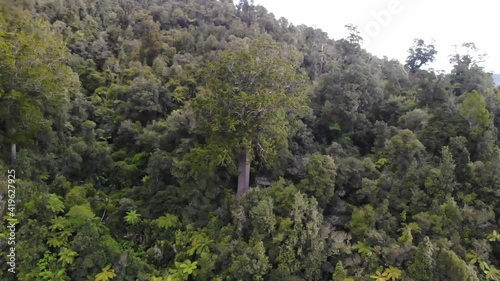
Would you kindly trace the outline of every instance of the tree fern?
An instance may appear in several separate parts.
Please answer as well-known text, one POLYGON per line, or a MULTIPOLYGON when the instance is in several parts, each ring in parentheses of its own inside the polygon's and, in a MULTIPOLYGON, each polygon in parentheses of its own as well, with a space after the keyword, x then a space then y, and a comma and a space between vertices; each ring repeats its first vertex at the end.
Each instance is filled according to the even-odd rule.
POLYGON ((75 257, 79 255, 78 254, 70 249, 66 248, 64 248, 59 254, 59 259, 58 261, 62 262, 63 267, 64 266, 73 264, 74 260, 75 257))
POLYGON ((50 194, 48 199, 47 206, 52 212, 58 214, 56 213, 64 212, 64 203, 60 200, 61 197, 54 194, 50 194))
POLYGON ((136 209, 131 211, 127 212, 127 214, 124 218, 125 222, 128 224, 133 225, 137 224, 140 220, 141 215, 137 213, 136 209))
POLYGON ((179 225, 179 220, 177 216, 170 214, 166 213, 168 214, 166 214, 155 220, 155 222, 159 227, 164 229, 167 230, 172 227, 175 227, 179 225))
POLYGON ((111 269, 111 265, 109 265, 104 268, 103 268, 101 273, 97 274, 96 277, 95 281, 107 281, 116 277, 116 274, 114 273, 114 269, 111 269))

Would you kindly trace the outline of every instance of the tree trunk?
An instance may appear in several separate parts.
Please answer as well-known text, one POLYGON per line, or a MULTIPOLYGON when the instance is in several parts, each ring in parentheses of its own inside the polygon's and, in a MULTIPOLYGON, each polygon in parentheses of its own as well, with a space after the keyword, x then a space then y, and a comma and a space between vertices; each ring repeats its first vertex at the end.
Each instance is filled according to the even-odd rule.
POLYGON ((237 196, 240 197, 247 192, 249 188, 250 174, 250 163, 248 157, 248 149, 246 148, 242 148, 240 153, 239 160, 239 170, 238 185, 237 196))
POLYGON ((11 169, 15 169, 16 167, 17 152, 16 151, 16 143, 12 143, 11 146, 11 153, 10 157, 11 163, 10 162, 11 169))

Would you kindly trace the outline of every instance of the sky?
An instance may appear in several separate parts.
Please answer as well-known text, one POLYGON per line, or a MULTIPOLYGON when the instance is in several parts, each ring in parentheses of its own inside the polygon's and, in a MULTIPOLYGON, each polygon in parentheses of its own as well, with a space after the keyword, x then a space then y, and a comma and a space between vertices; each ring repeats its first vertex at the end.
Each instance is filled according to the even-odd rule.
POLYGON ((404 62, 415 38, 421 38, 428 44, 433 43, 438 53, 434 62, 429 64, 430 69, 450 71, 452 67, 449 61, 449 55, 454 54, 454 45, 460 45, 466 42, 474 42, 480 53, 486 53, 484 66, 486 71, 500 74, 500 41, 498 37, 500 33, 500 15, 496 1, 486 0, 465 0, 459 1, 437 0, 309 0, 254 0, 254 5, 262 5, 277 18, 284 17, 295 25, 303 24, 321 29, 328 33, 329 37, 333 39, 345 38, 348 33, 345 24, 353 24, 357 26, 364 39, 363 47, 369 52, 379 57, 385 56, 404 62))

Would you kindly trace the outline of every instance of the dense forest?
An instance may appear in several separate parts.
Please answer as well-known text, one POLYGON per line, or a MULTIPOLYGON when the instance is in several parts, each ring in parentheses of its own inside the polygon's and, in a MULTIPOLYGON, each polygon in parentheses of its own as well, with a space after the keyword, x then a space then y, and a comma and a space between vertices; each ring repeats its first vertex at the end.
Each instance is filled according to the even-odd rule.
POLYGON ((438 49, 418 38, 408 49, 408 59, 403 62, 375 57, 362 48, 364 42, 356 26, 346 25, 349 37, 333 39, 321 30, 302 25, 297 26, 248 1, 207 0, 0 0, 0 210, 3 222, 0 228, 1 280, 140 280, 163 281, 206 280, 305 280, 386 280, 442 281, 500 280, 500 90, 482 66, 484 57, 474 43, 466 42, 449 59, 454 69, 449 73, 434 71, 431 64, 438 49))

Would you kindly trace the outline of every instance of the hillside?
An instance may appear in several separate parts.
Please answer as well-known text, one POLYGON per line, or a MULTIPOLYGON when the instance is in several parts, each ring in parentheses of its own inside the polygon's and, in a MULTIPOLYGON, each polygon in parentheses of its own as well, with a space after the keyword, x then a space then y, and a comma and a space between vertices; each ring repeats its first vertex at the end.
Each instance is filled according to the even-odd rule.
POLYGON ((490 75, 470 62, 476 47, 453 57, 454 70, 448 75, 423 69, 439 50, 419 39, 410 47, 408 60, 402 63, 372 56, 364 49, 358 28, 348 25, 348 38, 330 38, 321 30, 276 18, 263 7, 244 0, 235 5, 232 0, 139 0, 26 1, 0 0, 0 122, 1 214, 5 222, 0 229, 5 241, 0 244, 0 254, 6 258, 0 280, 269 280, 500 280, 500 177, 500 152, 498 131, 500 116, 500 90, 494 88, 490 75))

